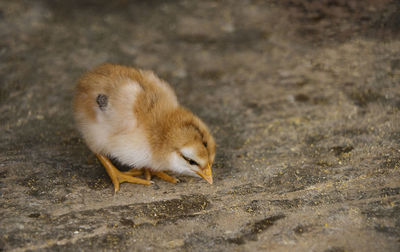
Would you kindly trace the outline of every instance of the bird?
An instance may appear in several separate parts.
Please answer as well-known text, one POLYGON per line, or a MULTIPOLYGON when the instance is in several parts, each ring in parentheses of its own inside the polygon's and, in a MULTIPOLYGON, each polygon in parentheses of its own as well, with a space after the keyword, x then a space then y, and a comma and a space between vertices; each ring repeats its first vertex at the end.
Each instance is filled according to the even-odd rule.
POLYGON ((216 144, 214 139, 205 123, 190 111, 179 104, 176 94, 170 85, 159 77, 151 70, 145 70, 123 65, 104 63, 86 72, 79 80, 76 86, 73 104, 74 108, 74 116, 77 127, 88 148, 95 154, 105 169, 113 184, 115 193, 119 191, 120 183, 126 182, 147 185, 153 184, 152 175, 171 183, 175 184, 180 181, 166 172, 204 178, 209 184, 213 183, 212 172, 211 168, 215 158, 216 144), (115 160, 119 163, 129 167, 129 171, 120 171, 111 160, 115 160))

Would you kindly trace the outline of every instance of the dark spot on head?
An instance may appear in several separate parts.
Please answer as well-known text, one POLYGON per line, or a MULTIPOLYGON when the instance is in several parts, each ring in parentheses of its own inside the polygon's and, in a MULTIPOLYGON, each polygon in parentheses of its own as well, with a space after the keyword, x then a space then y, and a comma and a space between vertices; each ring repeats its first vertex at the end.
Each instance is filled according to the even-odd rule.
POLYGON ((203 144, 206 149, 207 147, 207 142, 204 141, 203 144))
POLYGON ((106 109, 108 102, 108 98, 107 96, 103 94, 99 94, 96 99, 96 101, 100 109, 100 110, 104 111, 106 109))

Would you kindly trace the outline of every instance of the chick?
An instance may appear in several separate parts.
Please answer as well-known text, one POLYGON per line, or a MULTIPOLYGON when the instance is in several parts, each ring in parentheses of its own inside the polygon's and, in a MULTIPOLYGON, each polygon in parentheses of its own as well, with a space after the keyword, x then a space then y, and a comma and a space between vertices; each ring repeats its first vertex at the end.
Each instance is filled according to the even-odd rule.
POLYGON ((165 171, 192 176, 200 177, 213 184, 211 167, 215 157, 216 144, 207 127, 201 120, 186 109, 180 106, 173 90, 167 83, 159 78, 151 71, 138 70, 130 67, 111 64, 103 64, 88 72, 80 79, 76 88, 74 103, 74 114, 77 125, 88 147, 94 152, 105 168, 113 183, 115 192, 119 191, 119 183, 126 182, 148 185, 152 183, 151 174, 172 183, 178 183, 177 179, 168 175, 165 171), (121 172, 110 162, 109 158, 113 158, 132 169, 126 172, 121 172), (145 178, 139 178, 144 173, 145 178))

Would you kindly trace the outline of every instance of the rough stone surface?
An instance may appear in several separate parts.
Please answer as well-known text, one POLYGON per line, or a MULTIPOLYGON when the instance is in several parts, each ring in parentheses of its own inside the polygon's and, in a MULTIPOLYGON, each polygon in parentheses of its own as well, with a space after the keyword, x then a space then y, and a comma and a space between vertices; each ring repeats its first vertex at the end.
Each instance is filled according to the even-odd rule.
POLYGON ((48 251, 106 250, 159 251, 173 250, 194 251, 400 251, 400 5, 398 1, 379 0, 351 1, 347 0, 203 1, 110 1, 98 0, 46 1, 0 0, 0 250, 11 251, 35 250, 48 251), (119 193, 114 196, 112 185, 103 168, 82 141, 74 125, 71 104, 75 82, 82 73, 102 62, 112 62, 154 70, 174 87, 182 104, 191 109, 208 123, 218 143, 213 186, 196 178, 180 177, 181 183, 174 185, 156 179, 154 186, 123 184, 119 193))

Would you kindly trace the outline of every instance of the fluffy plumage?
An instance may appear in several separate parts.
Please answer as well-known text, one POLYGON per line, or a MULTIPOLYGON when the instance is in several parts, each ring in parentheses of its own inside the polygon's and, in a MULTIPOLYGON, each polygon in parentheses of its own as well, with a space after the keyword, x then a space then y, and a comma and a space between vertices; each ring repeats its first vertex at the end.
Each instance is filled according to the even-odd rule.
MULTIPOLYGON (((207 167, 212 165, 215 155, 215 142, 207 127, 201 120, 186 109, 180 106, 174 92, 170 86, 150 71, 139 70, 121 65, 103 64, 84 75, 78 83, 74 102, 75 118, 79 129, 89 148, 96 154, 115 158, 122 163, 138 169, 144 168, 154 171, 170 171, 187 175, 204 177, 207 170, 212 171, 207 167)), ((206 179, 212 183, 212 179, 206 179)))

